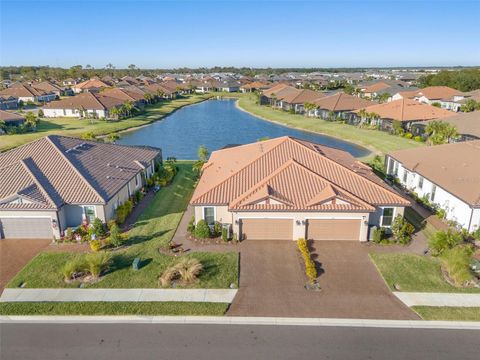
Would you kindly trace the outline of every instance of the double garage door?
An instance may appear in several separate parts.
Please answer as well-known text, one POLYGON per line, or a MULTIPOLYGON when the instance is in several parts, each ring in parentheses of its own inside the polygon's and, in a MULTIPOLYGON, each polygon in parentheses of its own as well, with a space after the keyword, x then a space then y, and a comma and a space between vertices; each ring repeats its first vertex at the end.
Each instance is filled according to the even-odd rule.
MULTIPOLYGON (((360 237, 361 219, 311 219, 307 221, 306 230, 306 238, 314 240, 354 240, 358 241, 360 237)), ((294 221, 291 219, 241 219, 241 227, 242 239, 255 240, 294 240, 293 233, 294 221)))
POLYGON ((51 239, 53 235, 51 223, 51 219, 39 217, 37 218, 25 218, 5 217, 0 219, 0 238, 13 239, 15 238, 20 239, 51 239))

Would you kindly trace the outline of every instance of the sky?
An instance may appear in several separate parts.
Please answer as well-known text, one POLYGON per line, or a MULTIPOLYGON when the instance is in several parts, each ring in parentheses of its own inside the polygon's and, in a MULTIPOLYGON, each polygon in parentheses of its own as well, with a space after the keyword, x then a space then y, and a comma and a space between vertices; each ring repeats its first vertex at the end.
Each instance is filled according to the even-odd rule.
POLYGON ((330 67, 469 66, 480 65, 480 1, 443 0, 431 1, 340 1, 181 1, 112 1, 42 1, 0 1, 0 65, 44 65, 68 67, 79 64, 100 68, 111 62, 116 68, 124 68, 131 64, 144 68, 164 68, 225 66, 268 67, 330 67))

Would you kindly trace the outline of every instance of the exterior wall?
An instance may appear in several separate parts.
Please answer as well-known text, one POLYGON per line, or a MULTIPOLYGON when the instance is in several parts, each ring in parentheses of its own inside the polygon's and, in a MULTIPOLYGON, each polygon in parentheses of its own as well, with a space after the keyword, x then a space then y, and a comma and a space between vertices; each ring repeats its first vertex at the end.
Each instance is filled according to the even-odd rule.
MULTIPOLYGON (((48 109, 43 109, 44 115, 46 117, 52 118, 57 117, 75 117, 80 118, 80 112, 76 109, 54 109, 46 108, 48 109)), ((97 117, 100 118, 104 118, 108 116, 108 112, 104 110, 86 110, 85 112, 90 115, 94 114, 96 118, 97 117)))
POLYGON ((455 221, 461 226, 469 231, 473 231, 473 227, 474 221, 470 224, 473 210, 471 206, 426 178, 415 172, 410 171, 403 167, 401 163, 387 156, 387 174, 394 176, 399 180, 399 182, 409 190, 414 192, 420 197, 426 197, 432 203, 437 205, 446 212, 446 219, 455 221), (423 185, 421 180, 423 177, 423 185), (395 171, 396 166, 397 170, 395 171), (433 192, 434 196, 432 197, 433 192))
POLYGON ((61 235, 61 231, 59 221, 61 220, 57 216, 57 211, 42 211, 38 210, 32 211, 24 211, 26 210, 19 211, 12 210, 8 211, 0 211, 0 218, 5 217, 25 217, 25 226, 28 226, 28 218, 37 217, 41 217, 50 218, 52 223, 52 237, 59 239, 61 235))
POLYGON ((12 100, 8 100, 0 101, 0 110, 18 109, 18 103, 17 99, 10 99, 12 100))
POLYGON ((369 222, 369 226, 377 226, 377 227, 381 226, 382 222, 382 217, 384 207, 385 208, 389 208, 393 207, 394 209, 393 218, 394 218, 398 215, 404 215, 404 207, 386 206, 377 207, 377 208, 375 212, 370 214, 369 222))

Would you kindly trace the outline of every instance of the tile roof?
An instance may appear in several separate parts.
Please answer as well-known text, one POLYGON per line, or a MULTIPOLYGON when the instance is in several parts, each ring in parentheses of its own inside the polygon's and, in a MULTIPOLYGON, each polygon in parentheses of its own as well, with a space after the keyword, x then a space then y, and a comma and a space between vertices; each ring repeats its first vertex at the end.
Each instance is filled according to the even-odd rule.
POLYGON ((115 97, 106 96, 101 93, 96 93, 86 92, 73 96, 69 97, 59 100, 50 102, 43 107, 46 109, 77 109, 81 108, 87 110, 107 110, 116 106, 120 106, 126 101, 115 97))
POLYGON ((480 138, 480 110, 475 112, 463 113, 461 112, 456 114, 449 117, 442 118, 441 121, 447 122, 455 126, 459 134, 467 135, 471 135, 480 138))
POLYGON ((51 92, 38 89, 28 85, 19 83, 15 84, 8 88, 0 91, 0 95, 7 96, 12 96, 17 98, 22 97, 35 97, 42 96, 47 94, 51 94, 51 92))
POLYGON ((144 96, 137 91, 131 91, 127 88, 109 88, 99 93, 99 95, 106 96, 114 98, 119 99, 125 102, 128 101, 134 101, 132 102, 143 100, 144 96))
POLYGON ((472 206, 480 207, 480 140, 464 142, 402 150, 389 153, 390 156, 400 162, 409 170, 418 173, 472 206))
POLYGON ((372 173, 370 168, 356 161, 351 155, 344 151, 289 137, 281 137, 275 139, 226 149, 213 152, 208 162, 204 166, 202 176, 192 198, 191 203, 196 205, 207 204, 227 205, 233 210, 256 210, 269 208, 273 210, 312 211, 331 210, 372 211, 374 205, 393 205, 408 206, 408 202, 372 173), (321 199, 320 194, 325 195, 325 188, 331 188, 338 201, 327 202, 327 197, 321 199), (268 195, 272 200, 277 200, 275 204, 258 204, 257 202, 268 195))
POLYGON ((99 88, 105 88, 110 86, 110 85, 98 79, 93 78, 88 80, 87 80, 78 84, 74 85, 74 88, 79 89, 99 88))
POLYGON ((460 95, 465 95, 461 91, 445 86, 432 86, 420 89, 419 89, 416 96, 424 96, 430 100, 449 100, 453 98, 453 96, 460 95))
MULTIPOLYGON (((362 108, 369 112, 377 114, 380 118, 396 120, 404 122, 413 121, 423 121, 433 119, 443 118, 454 115, 453 112, 406 98, 400 99, 385 103, 370 106, 362 108)), ((360 112, 363 109, 358 109, 356 113, 360 112)))
POLYGON ((292 92, 286 95, 281 97, 281 100, 291 104, 302 104, 312 102, 323 97, 325 97, 325 94, 315 91, 307 89, 302 89, 304 90, 298 90, 298 92, 292 92))
POLYGON ((0 121, 4 121, 5 123, 12 122, 23 121, 25 120, 24 116, 11 112, 0 110, 0 121))
POLYGON ((37 140, 1 154, 0 156, 0 199, 8 198, 22 194, 31 186, 35 185, 47 200, 46 204, 51 208, 57 208, 65 203, 74 204, 104 204, 121 189, 133 177, 159 155, 159 149, 124 146, 86 141, 79 139, 52 135, 37 140))
POLYGON ((332 111, 351 111, 375 104, 375 102, 363 99, 356 96, 350 95, 343 92, 337 92, 335 94, 318 99, 312 102, 316 105, 321 109, 332 111))

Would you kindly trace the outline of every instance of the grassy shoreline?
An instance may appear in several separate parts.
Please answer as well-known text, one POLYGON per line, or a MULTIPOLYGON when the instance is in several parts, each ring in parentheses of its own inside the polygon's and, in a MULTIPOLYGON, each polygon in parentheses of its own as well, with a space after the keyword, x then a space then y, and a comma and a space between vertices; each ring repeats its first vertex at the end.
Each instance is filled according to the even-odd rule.
POLYGON ((237 101, 237 107, 241 110, 267 121, 292 128, 329 136, 348 141, 366 148, 373 153, 366 157, 367 159, 377 154, 385 154, 391 151, 423 146, 425 144, 376 130, 362 129, 351 125, 328 121, 317 118, 311 118, 300 115, 291 114, 287 112, 273 109, 267 106, 263 106, 256 104, 252 96, 241 96, 237 101))
POLYGON ((134 117, 117 121, 91 120, 87 119, 67 118, 41 119, 36 132, 13 135, 5 135, 0 137, 0 151, 5 151, 42 137, 53 134, 71 136, 79 136, 84 133, 91 132, 100 137, 113 133, 128 131, 134 130, 160 120, 181 108, 207 100, 215 95, 210 94, 204 94, 200 95, 188 95, 184 97, 172 100, 163 101, 156 104, 148 105, 143 113, 134 117))

